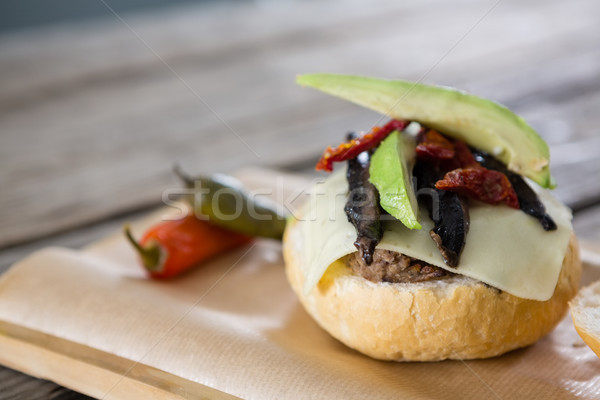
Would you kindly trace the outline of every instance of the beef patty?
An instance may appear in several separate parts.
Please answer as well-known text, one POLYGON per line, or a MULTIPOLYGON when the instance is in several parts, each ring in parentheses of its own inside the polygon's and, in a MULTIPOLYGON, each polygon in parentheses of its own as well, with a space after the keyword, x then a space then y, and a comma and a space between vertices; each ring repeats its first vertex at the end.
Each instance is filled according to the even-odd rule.
POLYGON ((434 279, 440 279, 454 275, 454 274, 443 269, 400 253, 388 250, 376 249, 373 255, 373 262, 368 266, 359 253, 350 254, 346 259, 346 264, 351 268, 353 272, 362 276, 366 279, 373 282, 409 283, 416 282, 421 282, 434 279))

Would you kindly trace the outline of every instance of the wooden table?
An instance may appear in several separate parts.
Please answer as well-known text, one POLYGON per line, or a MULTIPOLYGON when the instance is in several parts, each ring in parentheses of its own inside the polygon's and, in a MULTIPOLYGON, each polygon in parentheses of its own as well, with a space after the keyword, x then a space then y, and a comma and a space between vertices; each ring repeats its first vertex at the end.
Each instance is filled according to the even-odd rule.
MULTIPOLYGON (((32 251, 52 244, 77 248, 119 229, 122 224, 160 206, 163 191, 178 186, 170 170, 175 162, 192 172, 228 172, 250 164, 308 172, 324 146, 337 143, 347 129, 366 130, 380 119, 376 114, 294 84, 295 74, 309 72, 336 72, 408 79, 458 87, 505 104, 528 120, 550 144, 553 172, 559 183, 556 195, 573 208, 575 229, 583 240, 600 241, 600 155, 600 4, 597 0, 453 1, 432 0, 416 2, 377 1, 366 3, 342 1, 232 3, 184 7, 146 14, 118 15, 99 21, 0 35, 0 272, 32 251)), ((0 398, 85 398, 64 388, 0 367, 0 398)))

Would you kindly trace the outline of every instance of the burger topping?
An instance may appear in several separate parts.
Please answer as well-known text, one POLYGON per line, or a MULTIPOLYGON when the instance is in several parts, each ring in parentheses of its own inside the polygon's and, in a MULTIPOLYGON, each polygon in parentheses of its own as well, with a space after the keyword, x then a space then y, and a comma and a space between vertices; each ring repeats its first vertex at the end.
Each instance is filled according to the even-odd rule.
POLYGON ((316 165, 316 170, 321 170, 331 172, 333 169, 333 162, 339 162, 349 160, 355 158, 361 153, 377 146, 392 132, 396 130, 402 130, 408 125, 407 121, 392 120, 382 127, 376 126, 368 133, 359 137, 355 136, 349 139, 335 148, 328 147, 316 165))
POLYGON ((451 160, 455 158, 455 149, 453 144, 445 137, 434 130, 428 130, 428 131, 420 133, 420 139, 418 144, 416 147, 416 153, 419 159, 428 160, 437 164, 441 161, 446 160, 451 160))
POLYGON ((469 228, 469 213, 464 198, 457 193, 443 190, 436 188, 435 184, 441 174, 438 169, 431 165, 423 162, 418 162, 413 172, 416 178, 419 196, 419 200, 424 204, 428 211, 431 219, 435 225, 429 232, 431 238, 435 243, 446 265, 454 268, 458 266, 459 259, 466 242, 466 238, 469 228))
MULTIPOLYGON (((371 264, 373 251, 381 238, 381 226, 378 222, 379 216, 379 206, 411 229, 422 229, 417 216, 418 208, 415 192, 412 186, 412 178, 416 178, 418 188, 435 226, 429 233, 447 265, 454 268, 458 266, 460 255, 465 244, 468 231, 469 219, 467 204, 463 196, 471 197, 489 204, 503 204, 516 209, 520 208, 519 198, 505 172, 509 172, 521 190, 525 206, 524 211, 540 220, 545 229, 553 223, 535 194, 518 175, 509 171, 498 161, 478 151, 478 157, 496 169, 489 169, 480 164, 466 144, 460 140, 447 138, 435 130, 421 128, 416 146, 412 135, 405 132, 391 131, 376 147, 361 153, 356 157, 348 159, 349 167, 347 173, 350 191, 345 210, 349 220, 355 227, 358 234, 355 245, 367 266, 371 264), (418 166, 413 168, 416 153, 418 166)), ((401 126, 405 123, 393 120, 380 129, 373 128, 372 132, 385 132, 395 126, 401 126)), ((367 143, 353 134, 348 136, 347 143, 367 143)), ((327 158, 331 162, 325 153, 321 161, 327 158)))
POLYGON ((354 273, 359 275, 372 282, 408 283, 428 281, 434 279, 440 279, 454 275, 454 274, 443 269, 397 252, 388 250, 376 249, 373 255, 373 261, 371 265, 366 264, 364 259, 356 252, 347 256, 346 263, 354 273))
POLYGON ((435 224, 434 228, 430 231, 430 235, 441 254, 445 263, 449 266, 454 268, 458 266, 460 255, 465 245, 469 224, 469 216, 466 205, 462 197, 446 192, 441 194, 439 198, 440 204, 440 209, 438 218, 432 218, 435 224))
MULTIPOLYGON (((553 198, 550 192, 534 187, 536 192, 556 223, 558 229, 550 234, 542 229, 539 223, 521 211, 504 206, 494 206, 480 202, 469 202, 469 230, 467 242, 461 254, 459 268, 455 269, 445 264, 441 255, 429 233, 434 227, 434 222, 426 216, 428 210, 422 209, 421 230, 409 229, 398 220, 382 214, 383 236, 376 249, 391 250, 426 262, 448 271, 459 273, 485 283, 519 297, 543 301, 551 297, 554 291, 572 232, 570 211, 553 198)), ((304 292, 308 293, 314 288, 332 263, 339 266, 347 255, 357 252, 354 244, 357 234, 354 226, 348 221, 344 208, 347 199, 348 187, 345 171, 339 170, 313 187, 311 196, 305 204, 306 209, 300 215, 306 216, 297 221, 299 228, 298 244, 303 246, 301 266, 305 279, 304 292)))
MULTIPOLYGON (((518 173, 547 188, 555 186, 548 169, 549 153, 547 145, 524 120, 499 104, 451 89, 400 81, 392 81, 352 76, 315 74, 298 77, 297 82, 362 105, 401 121, 401 126, 374 129, 362 138, 357 138, 334 149, 328 148, 316 168, 331 171, 333 161, 352 159, 364 151, 373 149, 369 171, 369 180, 379 193, 381 207, 394 218, 381 218, 383 235, 375 251, 383 249, 407 255, 451 272, 460 258, 460 273, 520 297, 541 300, 551 298, 572 230, 570 211, 538 188, 528 188, 523 179, 513 179, 518 173), (407 145, 413 138, 410 132, 401 131, 411 121, 432 129, 421 129, 416 145, 407 145), (494 167, 478 154, 479 150, 495 156, 502 167, 494 167), (420 205, 428 209, 431 218, 418 218, 419 207, 413 199, 419 197, 420 205), (536 217, 547 231, 556 226, 556 232, 549 235, 536 224, 532 224, 529 216, 536 217), (480 200, 466 202, 466 195, 480 200), (468 146, 479 149, 474 156, 468 146), (468 231, 471 239, 464 243, 468 231), (536 198, 536 193, 540 195, 543 203, 536 198), (418 190, 413 188, 414 177, 418 190), (554 220, 546 213, 547 207, 554 220)), ((332 207, 339 194, 348 194, 348 183, 341 173, 317 188, 324 197, 313 197, 312 209, 317 212, 317 218, 305 221, 304 236, 307 244, 305 292, 313 288, 331 263, 342 262, 343 257, 356 251, 352 242, 357 235, 355 227, 347 221, 343 205, 332 207), (318 214, 319 210, 328 210, 327 218, 318 214)), ((387 275, 379 270, 376 264, 374 275, 387 275)), ((361 254, 359 258, 368 266, 361 254)))
POLYGON ((503 163, 486 153, 479 150, 473 150, 473 154, 476 160, 482 165, 487 168, 502 172, 507 176, 513 187, 518 198, 519 208, 527 214, 539 220, 544 230, 548 231, 557 230, 557 225, 547 213, 545 207, 536 194, 520 175, 508 170, 503 163))
MULTIPOLYGON (((463 196, 471 197, 489 204, 503 203, 512 208, 519 209, 519 200, 510 180, 502 170, 485 168, 477 161, 468 146, 460 140, 450 140, 435 130, 421 128, 416 146, 412 136, 404 132, 392 131, 375 147, 349 159, 348 177, 350 192, 345 210, 351 223, 355 226, 358 234, 355 244, 367 265, 371 265, 373 252, 381 237, 381 228, 378 222, 379 206, 411 229, 422 229, 417 217, 418 207, 412 183, 413 175, 417 180, 418 189, 428 195, 435 195, 426 204, 435 226, 430 235, 448 266, 457 268, 461 252, 465 244, 469 221, 467 205, 463 196), (419 165, 418 172, 413 174, 416 153, 419 165)), ((524 199, 527 203, 527 210, 540 214, 539 204, 535 203, 536 197, 533 192, 528 193, 524 187, 524 199)), ((372 138, 362 141, 354 134, 350 134, 345 144, 362 143, 359 147, 350 147, 355 150, 367 143, 374 143, 372 138)), ((392 121, 380 129, 374 128, 372 132, 386 132, 394 127, 405 125, 404 121, 392 121)), ((517 174, 512 173, 517 184, 528 186, 517 174)), ((333 158, 327 158, 327 150, 320 162, 326 159, 332 164, 333 158)), ((350 156, 348 151, 343 157, 350 156)))
POLYGON ((443 179, 436 182, 435 187, 438 189, 452 191, 471 197, 490 204, 495 204, 504 203, 512 208, 519 209, 519 204, 517 196, 509 180, 503 173, 486 169, 481 167, 471 167, 467 168, 459 168, 446 173, 443 179))
POLYGON ((373 262, 373 254, 376 246, 383 236, 380 218, 379 196, 377 190, 369 181, 369 167, 372 151, 364 151, 355 158, 348 160, 347 179, 349 187, 349 192, 347 201, 344 210, 348 218, 348 221, 354 225, 357 233, 357 237, 354 243, 359 252, 361 258, 367 266, 373 262))
POLYGON ((297 79, 298 84, 312 87, 371 109, 394 119, 412 121, 440 130, 452 138, 463 140, 472 146, 494 155, 511 170, 531 179, 543 187, 549 188, 554 186, 549 169, 549 149, 543 139, 520 117, 498 103, 447 87, 440 87, 398 80, 386 80, 355 76, 327 74, 300 75, 297 79))
POLYGON ((422 227, 418 220, 418 206, 412 180, 412 173, 415 160, 415 139, 409 135, 395 130, 383 141, 373 154, 371 165, 369 170, 370 180, 379 192, 381 207, 391 215, 402 222, 405 226, 411 229, 421 229, 422 227))
POLYGON ((444 177, 434 184, 437 189, 453 191, 472 198, 491 204, 504 203, 513 208, 519 209, 518 198, 507 176, 502 172, 485 168, 476 160, 467 145, 459 140, 453 140, 452 142, 433 129, 419 135, 420 139, 416 149, 418 159, 431 166, 446 173, 444 177))

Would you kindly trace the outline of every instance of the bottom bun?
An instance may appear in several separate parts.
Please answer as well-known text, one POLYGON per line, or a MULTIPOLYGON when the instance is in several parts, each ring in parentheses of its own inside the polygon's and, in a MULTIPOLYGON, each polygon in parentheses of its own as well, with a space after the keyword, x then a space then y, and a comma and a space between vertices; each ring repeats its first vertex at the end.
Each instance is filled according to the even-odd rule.
POLYGON ((316 287, 306 296, 303 292, 304 277, 300 265, 303 235, 295 222, 289 222, 284 239, 284 255, 288 280, 306 310, 324 330, 348 346, 376 359, 403 361, 433 361, 447 359, 469 359, 493 357, 532 344, 552 330, 565 314, 569 301, 577 292, 581 268, 576 238, 572 237, 564 259, 557 286, 551 299, 544 301, 522 299, 498 290, 473 279, 459 275, 445 279, 416 283, 373 283, 352 273, 342 260, 331 265, 316 287))

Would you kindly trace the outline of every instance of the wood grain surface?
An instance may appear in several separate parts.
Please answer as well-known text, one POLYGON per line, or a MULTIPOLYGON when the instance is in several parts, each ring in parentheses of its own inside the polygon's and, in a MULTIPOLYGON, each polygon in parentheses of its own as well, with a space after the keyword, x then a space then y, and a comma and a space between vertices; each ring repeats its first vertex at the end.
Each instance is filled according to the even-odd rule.
MULTIPOLYGON (((179 187, 170 170, 175 162, 192 172, 228 172, 250 164, 307 172, 325 146, 336 144, 347 130, 365 130, 381 120, 378 115, 294 84, 294 75, 307 72, 338 72, 408 79, 453 86, 502 102, 527 119, 550 144, 553 173, 559 182, 557 196, 575 209, 575 232, 590 241, 600 241, 600 189, 597 184, 600 166, 600 4, 597 0, 455 1, 381 1, 365 2, 336 0, 324 2, 260 2, 193 5, 158 12, 120 15, 92 22, 4 33, 0 41, 0 272, 31 251, 51 244, 80 247, 117 229, 124 222, 160 205, 163 191, 179 187)), ((73 395, 48 383, 27 378, 7 369, 0 369, 0 398, 66 398, 73 395)))

